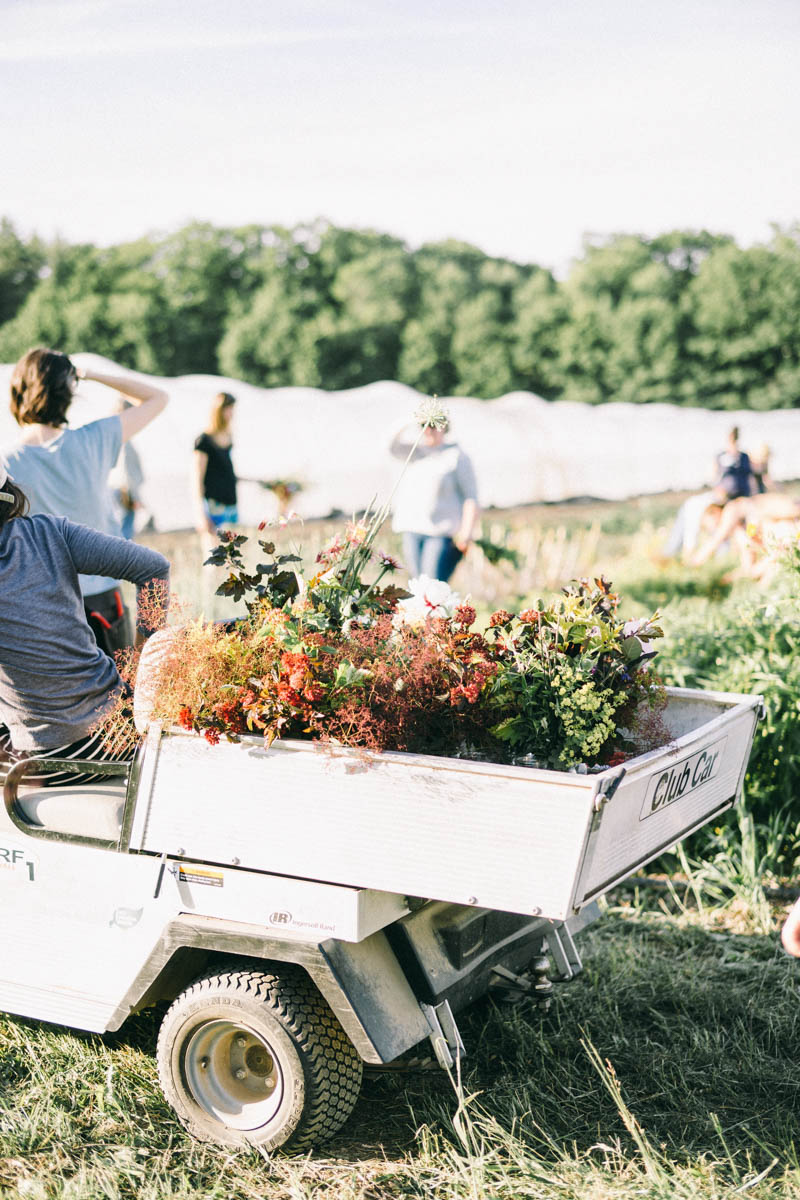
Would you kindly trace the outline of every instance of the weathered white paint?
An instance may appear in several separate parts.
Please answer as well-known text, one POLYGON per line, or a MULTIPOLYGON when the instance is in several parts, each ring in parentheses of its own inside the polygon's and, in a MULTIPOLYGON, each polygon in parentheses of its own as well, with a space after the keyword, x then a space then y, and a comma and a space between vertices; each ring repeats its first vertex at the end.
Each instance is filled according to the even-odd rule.
POLYGON ((582 775, 405 754, 370 754, 297 742, 276 742, 268 749, 254 736, 212 747, 195 735, 174 731, 163 736, 141 846, 148 851, 173 855, 181 851, 197 859, 417 896, 564 919, 577 903, 630 873, 733 800, 739 787, 755 724, 758 698, 672 691, 667 716, 683 731, 671 746, 628 762, 626 779, 612 800, 595 813, 595 796, 609 775, 582 775), (714 775, 642 821, 639 814, 651 780, 723 738, 714 775))

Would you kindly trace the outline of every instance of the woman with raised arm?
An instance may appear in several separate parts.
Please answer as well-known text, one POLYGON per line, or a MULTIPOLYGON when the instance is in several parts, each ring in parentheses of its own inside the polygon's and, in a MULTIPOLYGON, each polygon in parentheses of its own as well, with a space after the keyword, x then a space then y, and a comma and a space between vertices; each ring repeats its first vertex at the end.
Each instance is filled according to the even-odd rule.
MULTIPOLYGON (((113 375, 75 366, 65 353, 38 347, 24 355, 15 366, 11 381, 11 412, 23 431, 21 440, 9 453, 9 471, 28 498, 31 513, 60 515, 109 535, 119 535, 121 530, 108 480, 123 445, 163 411, 169 399, 165 390, 131 375, 113 375), (68 413, 79 382, 83 380, 102 384, 131 402, 129 408, 73 429, 67 427, 68 413)), ((80 582, 86 614, 99 646, 108 654, 132 644, 132 633, 119 586, 119 579, 107 573, 81 573, 80 582)))
POLYGON ((0 456, 0 713, 0 760, 13 762, 26 757, 63 757, 99 761, 130 756, 130 743, 123 736, 120 747, 109 747, 96 727, 126 688, 114 662, 100 649, 86 619, 78 575, 110 575, 137 585, 137 642, 141 642, 163 622, 168 602, 169 563, 161 554, 121 538, 112 537, 60 517, 44 514, 26 515, 27 499, 0 456))
POLYGON ((479 516, 477 484, 471 460, 455 442, 447 439, 449 424, 445 419, 438 427, 426 426, 420 438, 418 427, 408 426, 395 435, 389 448, 394 457, 408 460, 404 474, 396 490, 393 509, 393 529, 402 534, 404 560, 410 577, 421 575, 447 582, 473 539, 479 516))

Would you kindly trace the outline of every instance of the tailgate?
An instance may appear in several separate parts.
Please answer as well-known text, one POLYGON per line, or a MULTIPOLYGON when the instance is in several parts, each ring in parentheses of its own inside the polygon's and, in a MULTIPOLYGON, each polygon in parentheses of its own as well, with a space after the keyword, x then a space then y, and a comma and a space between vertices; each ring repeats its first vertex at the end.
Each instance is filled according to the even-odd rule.
MULTIPOLYGON (((581 869, 577 877, 573 902, 575 908, 598 896, 731 806, 741 787, 762 703, 760 696, 741 696, 732 704, 730 695, 724 697, 730 706, 678 738, 670 746, 636 759, 609 800, 598 794, 598 812, 592 824, 581 869)), ((714 704, 714 693, 671 688, 671 711, 682 703, 687 712, 714 704)))

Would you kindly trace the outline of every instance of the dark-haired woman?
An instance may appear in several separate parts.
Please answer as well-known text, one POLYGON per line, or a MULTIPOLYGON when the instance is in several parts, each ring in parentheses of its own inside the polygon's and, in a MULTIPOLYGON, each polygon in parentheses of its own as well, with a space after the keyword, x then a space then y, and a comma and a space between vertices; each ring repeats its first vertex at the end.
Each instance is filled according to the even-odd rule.
MULTIPOLYGON (((31 512, 63 516, 106 534, 117 536, 121 531, 107 479, 118 458, 121 446, 159 415, 169 401, 166 391, 128 375, 109 375, 75 366, 66 354, 42 347, 29 351, 16 363, 11 380, 11 411, 24 433, 9 455, 9 471, 28 497, 31 512), (93 381, 112 389, 132 403, 130 408, 73 429, 67 427, 68 412, 79 380, 93 381)), ((100 646, 109 654, 132 643, 131 630, 117 578, 105 573, 81 573, 80 584, 87 616, 100 646)))
MULTIPOLYGON (((137 635, 140 641, 162 623, 168 600, 169 562, 157 552, 52 515, 26 515, 27 501, 24 491, 10 477, 0 455, 0 710, 0 763, 27 757, 64 757, 97 761, 129 756, 131 747, 109 748, 95 727, 115 704, 124 687, 115 663, 100 649, 86 619, 78 574, 106 574, 127 580, 137 586, 137 635)), ((88 776, 69 777, 74 783, 88 776)))

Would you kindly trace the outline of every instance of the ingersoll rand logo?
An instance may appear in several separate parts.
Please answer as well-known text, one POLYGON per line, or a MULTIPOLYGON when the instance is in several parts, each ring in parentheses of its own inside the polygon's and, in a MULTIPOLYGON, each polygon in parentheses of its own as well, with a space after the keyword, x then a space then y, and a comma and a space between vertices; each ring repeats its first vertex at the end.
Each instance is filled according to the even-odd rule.
POLYGON ((718 773, 727 737, 718 742, 671 766, 658 774, 651 780, 640 816, 640 821, 653 815, 691 794, 715 777, 718 773))

